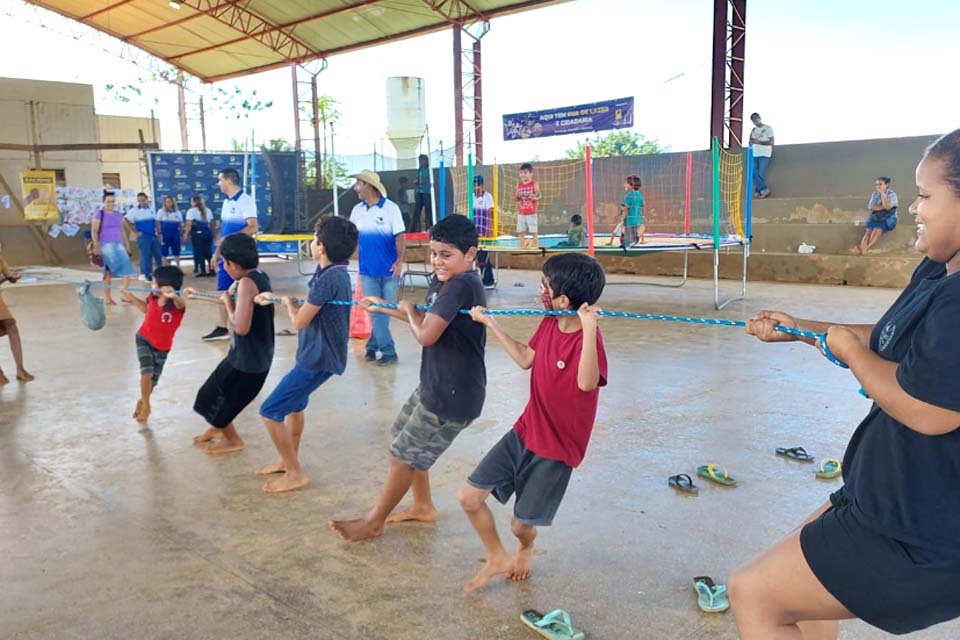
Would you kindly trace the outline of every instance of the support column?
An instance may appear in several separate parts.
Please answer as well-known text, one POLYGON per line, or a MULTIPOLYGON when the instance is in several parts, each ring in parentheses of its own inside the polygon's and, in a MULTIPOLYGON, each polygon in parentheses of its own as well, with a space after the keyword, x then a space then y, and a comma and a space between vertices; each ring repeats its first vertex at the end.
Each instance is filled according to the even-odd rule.
POLYGON ((294 63, 291 67, 292 90, 293 98, 294 121, 295 137, 295 150, 298 154, 301 150, 301 138, 300 115, 299 109, 300 104, 297 71, 297 67, 294 63))
POLYGON ((461 25, 455 24, 453 28, 453 48, 454 66, 453 70, 454 80, 454 105, 455 127, 455 138, 454 147, 457 166, 463 166, 464 156, 463 110, 462 43, 461 25))
MULTIPOLYGON (((473 97, 474 113, 474 129, 475 151, 475 160, 477 164, 483 165, 483 130, 482 107, 482 75, 481 52, 481 39, 476 39, 473 46, 474 99, 473 97)), ((468 187, 472 190, 472 182, 468 187)))
POLYGON ((726 110, 725 91, 726 79, 727 11, 728 0, 714 0, 713 40, 712 53, 711 98, 710 133, 709 141, 711 145, 714 138, 724 140, 724 118, 726 110))
POLYGON ((743 132, 744 70, 745 54, 746 20, 746 0, 731 0, 732 13, 730 26, 731 32, 729 98, 730 103, 728 124, 729 130, 729 136, 726 147, 744 147, 743 132))
POLYGON ((189 151, 186 107, 186 103, 184 85, 185 81, 183 71, 178 71, 177 77, 177 81, 179 113, 179 119, 181 138, 181 151, 189 151))
POLYGON ((322 175, 323 167, 322 165, 323 159, 321 155, 320 128, 318 110, 318 88, 317 75, 312 75, 311 80, 311 121, 314 132, 314 144, 316 175, 315 188, 319 190, 323 184, 322 175))

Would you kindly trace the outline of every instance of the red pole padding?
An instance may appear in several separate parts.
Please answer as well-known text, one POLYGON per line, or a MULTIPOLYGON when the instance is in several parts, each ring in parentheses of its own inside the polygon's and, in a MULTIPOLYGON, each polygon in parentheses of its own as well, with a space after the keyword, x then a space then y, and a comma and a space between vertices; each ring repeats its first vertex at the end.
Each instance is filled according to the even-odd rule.
POLYGON ((589 255, 595 257, 595 241, 594 236, 595 230, 593 184, 591 146, 585 146, 585 171, 586 193, 586 208, 588 227, 588 249, 589 255))

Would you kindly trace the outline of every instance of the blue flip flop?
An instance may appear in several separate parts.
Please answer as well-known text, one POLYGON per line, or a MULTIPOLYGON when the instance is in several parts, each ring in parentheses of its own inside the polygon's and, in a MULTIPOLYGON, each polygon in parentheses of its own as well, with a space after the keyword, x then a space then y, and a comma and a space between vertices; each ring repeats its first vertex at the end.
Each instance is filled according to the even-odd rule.
POLYGON ((544 637, 553 640, 584 640, 585 633, 573 627, 568 613, 560 609, 555 610, 545 615, 533 609, 523 611, 521 615, 521 621, 544 637))
POLYGON ((698 576, 693 579, 694 583, 694 587, 698 595, 698 607, 703 611, 709 613, 719 613, 725 611, 730 607, 727 595, 727 589, 726 585, 720 584, 715 584, 712 578, 708 576, 698 576))

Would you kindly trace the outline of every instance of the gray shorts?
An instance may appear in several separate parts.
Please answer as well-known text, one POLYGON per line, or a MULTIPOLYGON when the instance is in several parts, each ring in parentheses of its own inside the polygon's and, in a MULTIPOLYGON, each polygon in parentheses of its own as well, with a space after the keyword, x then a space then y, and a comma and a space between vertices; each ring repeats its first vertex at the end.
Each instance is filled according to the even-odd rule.
POLYGON ((518 234, 528 233, 533 234, 538 234, 538 214, 518 214, 517 219, 517 230, 518 234))
POLYGON ((393 442, 390 447, 390 454, 418 470, 429 470, 443 452, 447 450, 459 433, 471 424, 473 420, 463 421, 445 420, 425 408, 421 402, 419 386, 411 395, 402 408, 392 427, 393 442))
POLYGON ((152 375, 152 385, 156 388, 169 352, 158 350, 144 338, 138 334, 136 336, 136 348, 140 369, 141 375, 152 375))
POLYGON ((515 430, 511 429, 487 454, 466 480, 470 485, 480 490, 489 490, 501 504, 506 504, 515 492, 514 517, 522 523, 533 526, 550 526, 563 499, 573 469, 563 462, 544 458, 527 449, 515 430))

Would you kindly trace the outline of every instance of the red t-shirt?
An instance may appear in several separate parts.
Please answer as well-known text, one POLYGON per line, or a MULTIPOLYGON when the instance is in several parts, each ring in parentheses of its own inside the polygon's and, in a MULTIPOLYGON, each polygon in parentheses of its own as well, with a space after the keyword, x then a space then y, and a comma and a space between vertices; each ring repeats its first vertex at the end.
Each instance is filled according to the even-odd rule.
POLYGON ((538 200, 533 199, 536 189, 536 182, 532 180, 524 184, 523 182, 518 183, 516 196, 519 201, 519 215, 532 215, 537 213, 538 200))
POLYGON ((527 449, 544 458, 561 461, 572 467, 577 467, 584 457, 596 417, 600 387, 607 384, 607 361, 599 328, 596 337, 600 378, 598 387, 587 393, 578 388, 577 377, 584 332, 564 333, 560 331, 557 318, 548 316, 541 323, 528 344, 536 352, 531 372, 531 394, 526 408, 513 427, 527 449))
POLYGON ((147 309, 144 320, 138 332, 144 338, 155 348, 160 351, 168 351, 172 348, 174 335, 181 323, 185 313, 185 309, 179 309, 172 304, 169 311, 165 309, 167 300, 159 297, 152 293, 147 296, 147 309))

